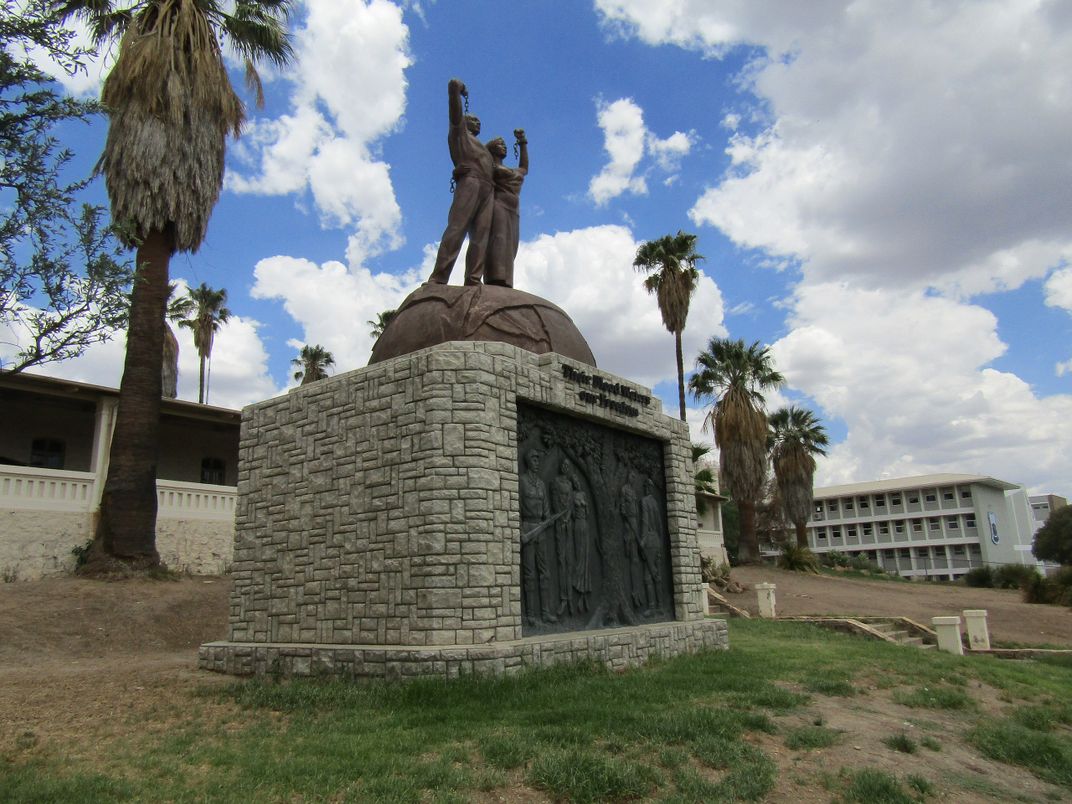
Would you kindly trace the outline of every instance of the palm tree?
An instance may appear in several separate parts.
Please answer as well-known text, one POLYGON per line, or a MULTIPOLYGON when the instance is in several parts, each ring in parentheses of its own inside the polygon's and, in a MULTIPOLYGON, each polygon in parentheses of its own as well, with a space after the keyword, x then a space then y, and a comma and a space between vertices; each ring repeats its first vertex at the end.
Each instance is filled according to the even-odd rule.
POLYGON ((695 252, 697 236, 680 231, 676 235, 664 237, 643 243, 638 249, 633 264, 635 268, 649 274, 644 281, 644 287, 650 294, 655 294, 664 325, 675 337, 680 417, 682 421, 686 419, 684 374, 681 335, 686 323, 691 298, 699 281, 699 272, 695 264, 704 258, 695 252))
POLYGON ((706 504, 702 495, 711 494, 718 494, 715 472, 711 465, 706 462, 700 462, 712 451, 710 446, 694 442, 691 446, 694 471, 694 489, 696 496, 697 512, 702 515, 706 509, 706 504))
POLYGON ((797 546, 807 548, 806 524, 811 515, 813 500, 813 481, 816 464, 815 455, 825 455, 825 447, 830 443, 824 427, 810 410, 790 406, 781 408, 770 415, 770 453, 780 495, 786 516, 795 526, 797 546))
POLYGON ((704 426, 713 428, 720 451, 720 467, 730 494, 738 505, 741 521, 741 537, 738 555, 741 563, 754 563, 760 559, 756 530, 756 505, 762 494, 767 471, 767 423, 762 392, 777 387, 785 380, 774 368, 769 349, 756 342, 746 347, 743 340, 733 340, 714 337, 697 358, 697 371, 690 379, 689 386, 695 398, 713 404, 704 426))
POLYGON ((94 556, 111 556, 134 566, 154 566, 160 562, 155 543, 156 492, 155 473, 161 391, 161 374, 169 260, 176 251, 196 251, 204 238, 207 223, 222 186, 226 135, 238 135, 245 116, 243 106, 229 80, 220 45, 225 41, 246 60, 247 84, 260 86, 254 63, 265 59, 283 67, 293 54, 284 27, 293 0, 141 0, 119 3, 112 0, 50 0, 59 19, 84 19, 97 46, 119 39, 118 55, 102 89, 102 102, 109 115, 109 131, 98 167, 104 175, 114 220, 125 245, 136 248, 136 268, 119 405, 95 539, 94 556))
POLYGON ((302 386, 328 377, 326 369, 334 365, 334 359, 331 353, 318 344, 312 346, 306 345, 302 347, 298 358, 292 359, 291 364, 300 368, 293 375, 294 379, 299 381, 302 386))
POLYGON ((198 287, 190 290, 189 295, 193 308, 192 315, 179 322, 179 326, 192 330, 195 347, 200 357, 199 376, 199 393, 198 402, 202 404, 207 403, 206 363, 210 361, 214 340, 214 335, 231 316, 231 311, 224 306, 227 295, 226 289, 215 290, 203 282, 198 287))
POLYGON ((179 343, 169 322, 178 323, 189 316, 194 306, 193 301, 186 295, 176 298, 174 294, 178 287, 176 283, 169 283, 165 321, 162 373, 162 397, 174 400, 177 396, 179 343))
POLYGON ((397 309, 389 309, 378 313, 376 320, 367 320, 367 324, 371 327, 370 333, 371 337, 376 338, 380 337, 390 322, 397 312, 397 309))

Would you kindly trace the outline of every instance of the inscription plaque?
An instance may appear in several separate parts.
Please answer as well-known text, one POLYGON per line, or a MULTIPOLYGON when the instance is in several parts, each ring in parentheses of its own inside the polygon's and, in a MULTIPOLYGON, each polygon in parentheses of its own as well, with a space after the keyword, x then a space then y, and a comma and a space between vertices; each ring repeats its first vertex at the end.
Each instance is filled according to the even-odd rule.
POLYGON ((667 525, 663 444, 656 440, 521 402, 518 406, 518 436, 523 636, 640 624, 673 619, 673 588, 667 525))

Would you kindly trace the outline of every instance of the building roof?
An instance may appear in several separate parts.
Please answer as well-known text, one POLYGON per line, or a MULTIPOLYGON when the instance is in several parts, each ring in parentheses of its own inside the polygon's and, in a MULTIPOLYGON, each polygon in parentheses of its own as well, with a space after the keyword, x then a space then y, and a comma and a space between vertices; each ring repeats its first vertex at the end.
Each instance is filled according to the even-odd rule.
POLYGON ((899 478, 892 478, 818 488, 814 488, 813 497, 818 498, 845 496, 859 494, 878 493, 930 487, 977 484, 989 486, 1003 491, 1021 488, 1020 484, 1013 483, 986 476, 963 474, 942 473, 899 478))
MULTIPOLYGON (((6 388, 27 393, 36 393, 51 396, 91 400, 109 397, 118 397, 120 391, 116 388, 22 372, 14 373, 0 373, 0 389, 6 388)), ((161 413, 186 418, 238 423, 241 416, 240 411, 182 400, 172 399, 162 399, 161 413)))

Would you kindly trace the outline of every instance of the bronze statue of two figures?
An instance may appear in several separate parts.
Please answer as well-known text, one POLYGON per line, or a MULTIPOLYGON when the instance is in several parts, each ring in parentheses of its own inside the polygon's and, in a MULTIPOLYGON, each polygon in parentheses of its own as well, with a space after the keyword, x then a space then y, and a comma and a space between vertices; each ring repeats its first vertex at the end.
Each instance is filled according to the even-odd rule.
POLYGON ((666 521, 662 446, 658 441, 519 402, 518 409, 519 488, 523 633, 527 635, 669 620, 673 618, 671 566, 666 521))
POLYGON ((519 194, 528 169, 527 143, 523 129, 514 129, 515 144, 519 157, 518 167, 512 168, 504 164, 507 153, 506 142, 500 137, 483 144, 478 138, 481 128, 480 119, 466 113, 463 100, 469 98, 465 83, 451 78, 448 88, 450 126, 448 136, 450 155, 455 166, 452 178, 454 190, 446 228, 441 240, 434 269, 427 282, 446 285, 466 235, 470 239, 465 259, 465 286, 484 284, 513 287, 514 260, 519 246, 519 194))

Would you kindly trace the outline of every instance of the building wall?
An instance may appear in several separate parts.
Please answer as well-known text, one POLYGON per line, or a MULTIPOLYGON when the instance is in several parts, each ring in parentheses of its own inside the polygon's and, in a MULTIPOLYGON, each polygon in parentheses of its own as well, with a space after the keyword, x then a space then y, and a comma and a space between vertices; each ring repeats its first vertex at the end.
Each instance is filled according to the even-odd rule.
MULTIPOLYGON (((68 574, 75 568, 76 558, 72 551, 85 546, 93 537, 96 502, 95 476, 89 473, 0 466, 0 582, 23 581, 68 574)), ((229 568, 233 554, 235 489, 226 487, 160 481, 158 486, 157 548, 169 569, 196 574, 221 574, 229 568)))
POLYGON ((201 482, 201 467, 203 458, 215 458, 223 461, 225 465, 224 485, 237 485, 237 462, 239 435, 239 428, 163 415, 160 428, 158 476, 164 479, 195 483, 201 482))
POLYGON ((95 403, 28 394, 5 390, 3 396, 3 414, 5 423, 14 425, 0 428, 0 458, 24 466, 30 464, 32 443, 35 438, 59 439, 65 443, 64 470, 90 471, 95 415, 95 403))
POLYGON ((955 483, 928 485, 905 489, 875 490, 860 494, 816 495, 816 509, 809 527, 809 543, 816 552, 840 551, 874 560, 885 569, 910 577, 951 579, 985 563, 1035 563, 1023 544, 1031 544, 1025 527, 1030 514, 1022 488, 1008 493, 979 482, 955 483), (995 514, 999 536, 998 545, 991 542, 988 515, 991 510, 995 514))

